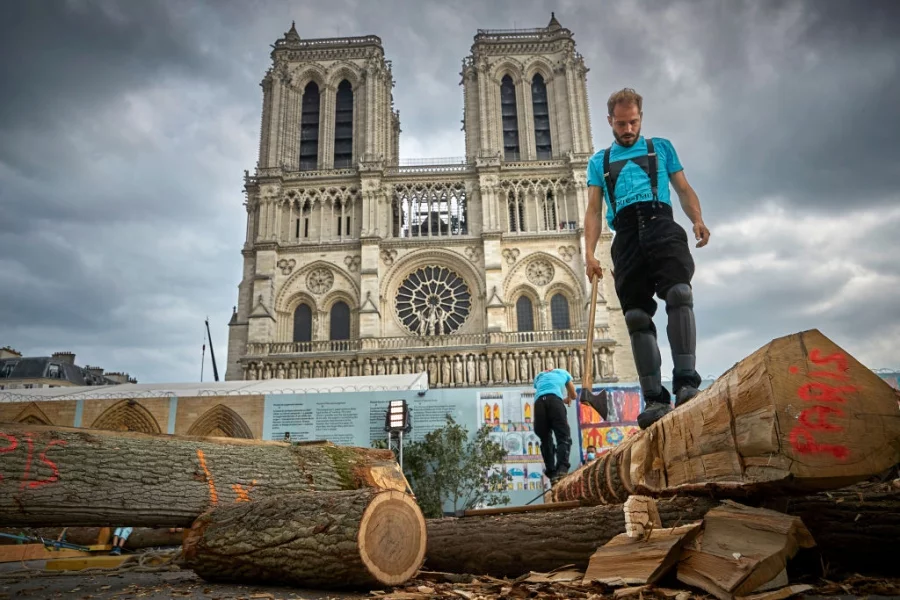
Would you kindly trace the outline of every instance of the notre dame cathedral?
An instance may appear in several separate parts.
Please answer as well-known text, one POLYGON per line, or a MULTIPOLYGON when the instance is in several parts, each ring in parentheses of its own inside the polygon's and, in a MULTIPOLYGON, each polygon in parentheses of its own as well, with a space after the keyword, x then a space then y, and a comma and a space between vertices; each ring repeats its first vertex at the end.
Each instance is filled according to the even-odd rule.
MULTIPOLYGON (((237 306, 230 323, 227 379, 305 378, 427 372, 431 387, 476 387, 529 384, 538 370, 565 367, 579 380, 583 376, 587 328, 594 325, 594 382, 637 381, 623 318, 609 277, 602 282, 595 323, 587 323, 590 285, 584 273, 583 217, 587 201, 586 166, 593 150, 584 58, 576 51, 573 34, 552 17, 547 27, 524 30, 479 30, 462 66, 465 142, 465 158, 404 160, 399 157, 400 114, 393 108, 391 67, 378 36, 302 40, 294 26, 273 45, 272 64, 262 81, 263 97, 259 157, 255 173, 245 173, 247 224, 237 306)), ((604 230, 597 255, 608 262, 611 232, 604 230)))

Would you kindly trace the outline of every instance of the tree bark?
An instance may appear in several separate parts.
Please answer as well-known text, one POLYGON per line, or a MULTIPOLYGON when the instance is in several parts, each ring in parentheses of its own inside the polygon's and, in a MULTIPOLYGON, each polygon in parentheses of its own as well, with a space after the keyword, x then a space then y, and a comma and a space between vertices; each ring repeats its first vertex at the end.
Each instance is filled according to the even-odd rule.
MULTIPOLYGON (((428 536, 426 567, 437 571, 493 575, 497 577, 516 577, 530 571, 545 572, 570 564, 586 570, 591 555, 615 536, 626 531, 623 504, 576 508, 555 512, 523 513, 495 516, 432 519, 427 520, 428 536)), ((767 500, 762 506, 800 517, 818 546, 796 556, 791 565, 803 565, 821 575, 820 555, 831 572, 845 570, 871 574, 893 574, 896 570, 896 540, 900 538, 900 488, 884 484, 863 484, 841 490, 792 498, 784 497, 767 500)), ((700 519, 720 502, 709 497, 677 496, 658 500, 657 504, 663 527, 684 525, 700 519)))
POLYGON ((262 582, 318 588, 367 588, 402 584, 416 573, 424 561, 426 532, 424 517, 412 496, 394 491, 357 490, 348 492, 306 493, 269 498, 252 503, 217 508, 201 516, 185 534, 183 550, 186 565, 207 581, 262 582))
POLYGON ((900 414, 895 393, 888 384, 815 329, 776 339, 737 364, 698 396, 589 464, 568 475, 552 488, 553 501, 579 500, 586 504, 618 504, 632 494, 662 496, 677 493, 698 493, 737 498, 751 494, 800 494, 843 487, 866 479, 900 462, 900 414))
MULTIPOLYGON (((532 571, 545 572, 570 564, 579 569, 586 569, 592 553, 626 529, 623 505, 574 508, 555 512, 515 513, 510 515, 432 519, 427 520, 428 545, 425 567, 437 571, 493 575, 497 577, 515 577, 532 571)), ((704 498, 675 497, 657 501, 658 511, 664 527, 688 524, 699 519, 709 510, 718 505, 717 501, 704 498)))
POLYGON ((255 501, 267 497, 305 491, 333 491, 368 488, 407 491, 409 486, 390 451, 336 446, 329 443, 304 445, 270 441, 161 435, 0 423, 0 526, 187 526, 212 506, 255 501))

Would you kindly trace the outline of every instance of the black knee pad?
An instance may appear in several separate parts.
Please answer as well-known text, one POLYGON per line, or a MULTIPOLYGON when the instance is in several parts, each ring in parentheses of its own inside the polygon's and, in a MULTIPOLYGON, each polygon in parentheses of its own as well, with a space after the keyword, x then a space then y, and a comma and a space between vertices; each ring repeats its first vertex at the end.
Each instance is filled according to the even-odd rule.
POLYGON ((665 297, 667 308, 693 307, 693 302, 692 289, 690 285, 684 283, 680 283, 671 287, 665 297))
POLYGON ((644 332, 653 330, 653 322, 652 318, 648 313, 641 309, 631 309, 625 312, 624 316, 627 328, 630 333, 644 332))

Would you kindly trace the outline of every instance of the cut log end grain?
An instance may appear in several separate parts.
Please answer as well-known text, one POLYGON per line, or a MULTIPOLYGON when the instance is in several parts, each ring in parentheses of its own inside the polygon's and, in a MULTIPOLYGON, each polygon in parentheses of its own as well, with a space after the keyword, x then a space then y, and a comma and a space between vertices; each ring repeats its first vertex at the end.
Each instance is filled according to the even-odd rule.
POLYGON ((317 588, 351 588, 392 586, 403 584, 415 574, 424 561, 426 545, 426 527, 424 517, 412 496, 396 491, 359 490, 343 492, 319 492, 285 495, 247 504, 218 508, 203 514, 185 534, 183 550, 186 565, 203 578, 212 581, 251 582, 264 581, 317 588))
POLYGON ((407 581, 415 574, 424 561, 426 546, 426 527, 423 515, 411 496, 396 492, 385 492, 376 496, 366 508, 360 521, 358 540, 361 560, 378 582, 385 585, 398 585, 407 581))

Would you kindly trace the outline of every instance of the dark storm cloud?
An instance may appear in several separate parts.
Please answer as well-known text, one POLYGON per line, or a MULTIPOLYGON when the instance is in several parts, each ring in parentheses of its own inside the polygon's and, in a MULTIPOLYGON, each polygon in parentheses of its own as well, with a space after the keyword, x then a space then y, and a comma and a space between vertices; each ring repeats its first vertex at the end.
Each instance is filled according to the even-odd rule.
POLYGON ((203 318, 209 315, 223 372, 229 319, 241 274, 244 227, 242 172, 255 166, 261 106, 260 81, 269 65, 270 45, 295 22, 304 38, 375 34, 381 37, 396 80, 393 99, 401 114, 403 157, 463 156, 461 63, 478 28, 544 27, 552 9, 564 26, 572 29, 587 64, 595 148, 610 143, 604 103, 611 90, 633 85, 646 96, 645 133, 671 137, 701 198, 714 237, 711 246, 695 253, 698 267, 696 290, 703 374, 719 372, 771 337, 809 326, 820 327, 874 366, 897 366, 900 342, 884 342, 884 331, 897 331, 898 262, 897 215, 882 213, 898 203, 894 133, 899 129, 897 3, 661 1, 631 3, 537 2, 151 2, 9 2, 0 26, 0 287, 0 341, 31 353, 76 350, 80 361, 131 372, 143 381, 197 380, 203 318))

